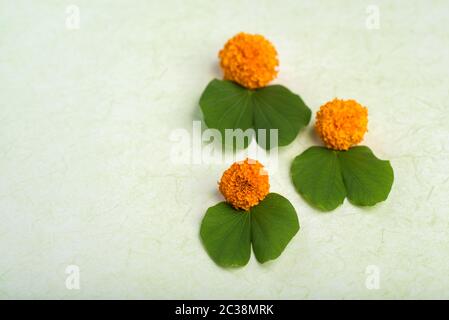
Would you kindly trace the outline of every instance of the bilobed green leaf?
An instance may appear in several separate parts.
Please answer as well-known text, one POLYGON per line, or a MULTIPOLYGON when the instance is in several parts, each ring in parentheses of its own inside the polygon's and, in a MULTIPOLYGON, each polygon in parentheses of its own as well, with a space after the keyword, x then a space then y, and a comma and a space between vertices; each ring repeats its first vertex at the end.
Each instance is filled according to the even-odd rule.
POLYGON ((290 144, 296 137, 301 129, 309 123, 311 116, 311 112, 299 96, 293 93, 288 89, 280 85, 274 85, 262 88, 255 91, 252 97, 253 108, 254 112, 254 127, 256 130, 256 137, 260 145, 268 149, 272 147, 270 144, 270 129, 278 129, 278 146, 284 146, 290 144), (259 138, 258 129, 266 129, 266 146, 260 143, 259 138))
MULTIPOLYGON (((251 128, 255 129, 258 144, 267 149, 274 147, 270 142, 270 129, 278 130, 278 146, 286 146, 293 141, 301 129, 310 122, 311 112, 300 97, 281 85, 269 86, 254 90, 247 89, 231 81, 214 79, 208 84, 200 99, 200 106, 203 113, 205 122, 208 127, 218 129, 222 134, 222 141, 229 144, 225 139, 226 129, 240 129, 244 131, 251 128), (265 134, 259 134, 258 129, 266 129, 265 134)), ((245 139, 245 146, 248 146, 245 139)))
POLYGON ((209 255, 220 267, 237 267, 246 265, 250 259, 251 243, 257 260, 262 263, 275 259, 281 254, 287 245, 299 230, 299 222, 295 209, 287 199, 275 193, 270 193, 257 205, 253 207, 247 212, 235 209, 226 202, 222 202, 208 209, 202 221, 200 235, 205 248, 209 255))
POLYGON ((269 260, 277 259, 290 241, 299 230, 299 221, 295 209, 287 199, 276 193, 270 193, 257 205, 252 208, 250 213, 251 217, 251 240, 256 258, 259 262, 263 263, 269 260))
POLYGON ((200 235, 205 248, 209 255, 219 266, 226 267, 237 267, 246 265, 250 259, 251 247, 250 215, 248 212, 235 210, 232 206, 225 202, 221 202, 214 206, 209 208, 206 213, 201 224, 200 235))
POLYGON ((372 206, 379 202, 386 200, 388 196, 392 186, 394 178, 394 173, 389 161, 379 160, 367 146, 357 146, 345 151, 339 151, 339 159, 343 177, 347 192, 348 199, 354 204, 362 206, 372 206))
POLYGON ((389 162, 376 158, 370 149, 365 146, 357 146, 345 151, 336 151, 321 147, 311 147, 294 159, 291 169, 291 173, 294 186, 309 204, 326 211, 332 210, 341 204, 346 196, 353 204, 363 206, 372 206, 379 202, 386 200, 391 189, 394 178, 393 170, 389 162))
POLYGON ((295 158, 291 167, 291 174, 293 183, 296 189, 308 203, 324 211, 330 211, 342 204, 346 195, 346 191, 340 169, 340 165, 338 159, 337 152, 323 147, 314 146, 308 149, 300 155, 295 158))

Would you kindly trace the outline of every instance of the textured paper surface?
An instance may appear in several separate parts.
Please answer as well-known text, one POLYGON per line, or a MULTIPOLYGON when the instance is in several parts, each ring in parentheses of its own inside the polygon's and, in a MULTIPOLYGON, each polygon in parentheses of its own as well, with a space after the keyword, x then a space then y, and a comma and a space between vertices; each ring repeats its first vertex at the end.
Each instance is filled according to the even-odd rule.
POLYGON ((67 1, 4 1, 0 3, 0 241, 0 298, 215 298, 292 299, 339 298, 449 298, 449 156, 448 73, 449 67, 449 3, 443 1, 72 1, 80 10, 80 29, 67 29, 67 1), (391 160, 396 178, 388 201, 366 210, 347 203, 331 213, 321 213, 308 206, 295 192, 288 173, 293 157, 319 142, 309 125, 290 146, 280 149, 278 170, 271 177, 271 191, 287 196, 298 211, 302 228, 279 259, 260 266, 253 256, 246 268, 228 271, 217 267, 204 251, 199 238, 199 224, 207 208, 221 200, 216 184, 227 164, 173 164, 171 134, 176 129, 192 130, 192 121, 201 119, 197 100, 210 79, 221 77, 216 54, 226 40, 240 31, 264 34, 277 46, 281 62, 279 78, 275 81, 300 94, 315 114, 320 105, 335 97, 356 99, 369 108, 369 131, 364 142, 381 158, 391 160), (68 290, 66 284, 68 265, 80 267, 80 289, 68 290), (367 28, 368 6, 374 3, 379 10, 379 29, 367 28), (379 271, 379 288, 368 286, 373 269, 379 271))

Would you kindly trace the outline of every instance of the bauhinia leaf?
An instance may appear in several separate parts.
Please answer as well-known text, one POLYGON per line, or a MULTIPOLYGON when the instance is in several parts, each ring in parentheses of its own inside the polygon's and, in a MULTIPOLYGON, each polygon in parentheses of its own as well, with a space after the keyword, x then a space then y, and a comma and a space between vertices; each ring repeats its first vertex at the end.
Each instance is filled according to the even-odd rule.
POLYGON ((276 258, 280 255, 299 229, 298 217, 294 208, 286 198, 274 193, 269 193, 265 199, 248 211, 237 210, 227 203, 222 202, 208 209, 201 224, 200 235, 205 248, 209 255, 220 267, 237 267, 246 265, 249 261, 251 249, 251 242, 257 260, 262 263, 276 258))
POLYGON ((336 151, 321 147, 312 147, 296 157, 292 164, 291 171, 293 183, 296 189, 308 203, 324 211, 330 211, 342 204, 346 195, 353 204, 363 206, 372 206, 379 202, 386 200, 391 189, 394 178, 393 170, 389 162, 376 158, 370 149, 365 146, 357 146, 345 151, 336 151))
POLYGON ((231 81, 214 79, 208 84, 200 99, 200 106, 204 115, 206 125, 210 128, 218 129, 222 134, 222 141, 228 145, 229 141, 225 141, 226 129, 240 129, 244 131, 254 128, 259 145, 268 149, 276 146, 271 143, 270 129, 277 130, 279 147, 290 144, 296 137, 301 128, 308 124, 312 113, 300 97, 281 85, 269 86, 254 90, 247 89, 231 81))

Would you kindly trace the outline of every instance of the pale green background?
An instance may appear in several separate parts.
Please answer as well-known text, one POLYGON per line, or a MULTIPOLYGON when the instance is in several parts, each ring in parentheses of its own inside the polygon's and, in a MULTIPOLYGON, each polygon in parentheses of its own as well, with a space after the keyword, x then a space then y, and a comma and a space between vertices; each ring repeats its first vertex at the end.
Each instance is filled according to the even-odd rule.
POLYGON ((449 298, 449 123, 448 109, 449 31, 449 1, 199 1, 102 1, 0 0, 0 298, 309 298, 449 298), (198 235, 200 222, 206 209, 222 199, 215 186, 227 164, 173 164, 171 134, 176 128, 191 130, 192 120, 199 119, 198 99, 210 79, 221 76, 215 56, 226 40, 239 31, 258 32, 269 38, 279 50, 281 68, 277 82, 300 94, 313 111, 332 97, 355 98, 369 108, 369 131, 364 142, 381 158, 390 159, 395 171, 395 182, 388 201, 366 210, 346 203, 332 213, 322 214, 308 206, 295 192, 289 177, 289 165, 295 156, 317 142, 310 125, 291 145, 280 150, 278 171, 271 176, 271 190, 289 198, 298 212, 302 228, 279 259, 261 266, 253 257, 246 268, 229 271, 217 267, 204 251, 198 235), (66 290, 66 265, 78 264, 81 274, 81 290, 66 290), (66 29, 66 6, 73 3, 81 9, 80 30, 66 29), (380 289, 371 291, 365 286, 366 268, 372 264, 380 269, 380 289), (366 28, 367 7, 376 3, 380 11, 380 30, 366 28))

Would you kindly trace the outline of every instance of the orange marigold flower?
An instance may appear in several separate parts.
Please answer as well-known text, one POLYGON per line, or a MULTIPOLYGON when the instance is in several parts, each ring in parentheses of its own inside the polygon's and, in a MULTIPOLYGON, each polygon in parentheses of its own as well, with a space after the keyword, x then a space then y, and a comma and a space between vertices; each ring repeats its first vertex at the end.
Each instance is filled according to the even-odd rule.
POLYGON ((266 85, 277 76, 277 68, 279 64, 277 56, 277 52, 273 45, 265 38, 261 35, 248 34, 243 32, 236 35, 227 42, 222 50, 219 52, 220 64, 224 72, 224 79, 234 81, 247 88, 253 89, 262 87, 266 85))
POLYGON ((247 211, 264 199, 269 192, 269 177, 262 164, 257 161, 249 159, 244 160, 246 161, 235 163, 225 171, 219 184, 219 189, 227 201, 235 208, 247 211))
POLYGON ((329 148, 337 150, 347 150, 352 146, 362 141, 365 133, 367 131, 368 115, 367 108, 363 106, 354 100, 346 100, 334 99, 321 106, 316 116, 315 130, 327 146, 329 148))

